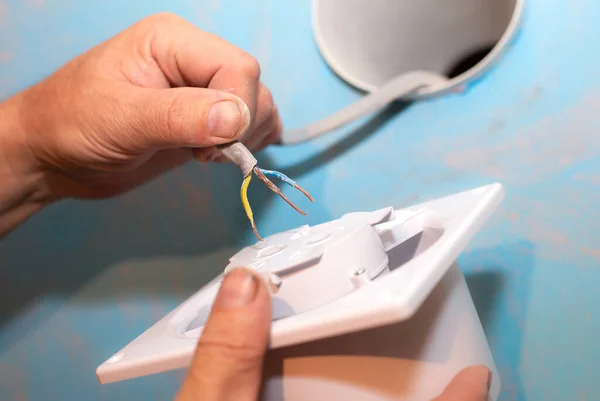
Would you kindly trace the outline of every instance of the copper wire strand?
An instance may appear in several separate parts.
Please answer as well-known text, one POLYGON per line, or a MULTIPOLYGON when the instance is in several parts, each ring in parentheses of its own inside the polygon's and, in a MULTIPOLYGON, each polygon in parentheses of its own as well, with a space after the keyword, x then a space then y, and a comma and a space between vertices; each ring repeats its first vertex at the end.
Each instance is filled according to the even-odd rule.
POLYGON ((274 184, 262 173, 258 167, 255 167, 253 170, 257 177, 266 184, 269 189, 277 194, 299 213, 304 216, 307 214, 299 208, 284 195, 278 187, 274 184))
POLYGON ((256 225, 253 225, 252 228, 254 233, 256 237, 259 241, 263 241, 263 240, 259 234, 257 230, 256 225))
POLYGON ((305 190, 297 184, 294 184, 294 188, 295 188, 305 195, 313 204, 314 202, 314 198, 305 190))
POLYGON ((302 193, 314 204, 314 200, 310 194, 301 187, 292 179, 287 176, 281 172, 273 170, 268 170, 260 168, 258 169, 267 177, 273 177, 278 179, 300 191, 302 193))

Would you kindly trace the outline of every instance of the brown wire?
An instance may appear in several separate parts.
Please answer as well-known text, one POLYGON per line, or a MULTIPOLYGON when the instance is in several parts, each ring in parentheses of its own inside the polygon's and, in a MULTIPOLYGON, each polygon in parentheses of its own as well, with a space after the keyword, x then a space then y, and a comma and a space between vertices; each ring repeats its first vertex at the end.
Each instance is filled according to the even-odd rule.
POLYGON ((257 230, 256 225, 252 225, 252 228, 254 233, 256 237, 259 241, 263 241, 263 240, 259 234, 257 230))
POLYGON ((253 170, 257 177, 266 184, 269 189, 277 194, 299 213, 305 217, 306 213, 289 200, 274 183, 273 183, 262 173, 258 167, 255 167, 253 170))
POLYGON ((305 195, 313 204, 314 202, 314 198, 305 190, 297 184, 294 184, 294 188, 295 188, 305 195))

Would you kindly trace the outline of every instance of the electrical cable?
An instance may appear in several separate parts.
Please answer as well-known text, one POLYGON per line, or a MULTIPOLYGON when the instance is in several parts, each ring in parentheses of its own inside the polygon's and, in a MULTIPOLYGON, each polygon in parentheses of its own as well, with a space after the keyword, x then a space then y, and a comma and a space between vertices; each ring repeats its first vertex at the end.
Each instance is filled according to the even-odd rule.
POLYGON ((240 192, 243 207, 250 222, 255 235, 258 240, 262 240, 259 234, 254 221, 253 214, 247 194, 248 189, 251 179, 253 173, 272 191, 282 198, 293 208, 302 215, 307 215, 304 211, 299 208, 284 195, 278 187, 266 177, 269 176, 276 178, 295 188, 304 194, 310 201, 314 203, 312 196, 295 182, 284 174, 277 171, 269 170, 263 170, 257 166, 258 162, 249 150, 242 144, 242 143, 235 141, 225 144, 216 146, 226 157, 240 168, 244 177, 240 192))

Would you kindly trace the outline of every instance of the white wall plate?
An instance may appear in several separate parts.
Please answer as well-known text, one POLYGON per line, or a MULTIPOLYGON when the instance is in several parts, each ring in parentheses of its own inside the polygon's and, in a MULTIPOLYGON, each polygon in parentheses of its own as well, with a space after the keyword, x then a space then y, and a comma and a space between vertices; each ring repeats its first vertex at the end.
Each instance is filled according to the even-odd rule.
MULTIPOLYGON (((306 226, 273 235, 254 245, 243 249, 231 258, 226 270, 239 265, 255 269, 271 284, 274 316, 271 335, 271 348, 278 348, 395 323, 411 318, 451 266, 487 218, 492 214, 504 195, 502 185, 493 184, 402 209, 385 208, 372 212, 351 213, 329 222, 312 227, 306 226)), ((189 365, 199 336, 222 278, 221 274, 124 348, 98 367, 97 374, 100 383, 108 383, 185 367, 189 365)))

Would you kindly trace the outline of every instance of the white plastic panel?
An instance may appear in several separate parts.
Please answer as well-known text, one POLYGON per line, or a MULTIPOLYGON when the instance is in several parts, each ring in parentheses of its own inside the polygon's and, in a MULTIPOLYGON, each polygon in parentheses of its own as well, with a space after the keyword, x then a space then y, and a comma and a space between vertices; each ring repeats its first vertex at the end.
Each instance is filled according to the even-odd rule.
MULTIPOLYGON (((313 227, 305 226, 268 237, 265 241, 243 249, 231 258, 227 269, 243 265, 256 269, 274 287, 273 302, 272 349, 404 321, 413 315, 503 197, 503 189, 498 183, 402 209, 385 208, 373 212, 351 213, 336 220, 313 227)), ((96 371, 102 384, 188 366, 222 276, 210 283, 104 363, 96 371)))

